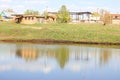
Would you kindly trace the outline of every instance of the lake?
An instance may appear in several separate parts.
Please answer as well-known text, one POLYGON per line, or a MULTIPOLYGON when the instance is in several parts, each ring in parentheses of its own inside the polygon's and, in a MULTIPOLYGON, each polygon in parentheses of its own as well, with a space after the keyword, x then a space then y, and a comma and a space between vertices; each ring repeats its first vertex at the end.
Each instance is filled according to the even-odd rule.
POLYGON ((29 44, 25 43, 21 44, 7 43, 0 43, 0 80, 120 80, 120 48, 103 47, 97 46, 78 45, 74 45, 52 44, 29 44))

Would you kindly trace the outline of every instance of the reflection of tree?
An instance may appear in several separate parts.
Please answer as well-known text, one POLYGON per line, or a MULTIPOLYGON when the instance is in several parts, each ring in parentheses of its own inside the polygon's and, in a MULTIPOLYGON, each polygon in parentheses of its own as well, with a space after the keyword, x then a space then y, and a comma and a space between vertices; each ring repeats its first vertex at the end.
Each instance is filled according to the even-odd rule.
POLYGON ((38 50, 34 48, 30 47, 24 48, 20 47, 22 48, 17 48, 16 55, 17 56, 23 58, 28 61, 31 60, 35 60, 39 57, 38 50))
POLYGON ((60 48, 56 50, 56 58, 58 62, 59 63, 61 68, 64 68, 65 65, 69 59, 69 49, 65 48, 60 48))
POLYGON ((109 63, 108 62, 111 57, 111 54, 109 50, 107 49, 102 49, 100 55, 100 62, 101 66, 103 64, 109 63))

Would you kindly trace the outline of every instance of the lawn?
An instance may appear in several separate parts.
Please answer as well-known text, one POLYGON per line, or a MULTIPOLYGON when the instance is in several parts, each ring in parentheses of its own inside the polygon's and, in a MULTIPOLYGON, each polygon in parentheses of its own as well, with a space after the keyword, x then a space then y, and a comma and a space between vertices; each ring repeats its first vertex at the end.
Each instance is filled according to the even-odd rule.
POLYGON ((116 43, 120 43, 120 25, 107 25, 105 26, 101 24, 87 24, 83 23, 79 24, 57 24, 59 23, 51 24, 18 24, 10 22, 0 22, 0 40, 16 39, 20 40, 18 39, 27 40, 38 39, 43 40, 47 39, 56 40, 65 40, 70 41, 87 42, 105 42, 116 43))

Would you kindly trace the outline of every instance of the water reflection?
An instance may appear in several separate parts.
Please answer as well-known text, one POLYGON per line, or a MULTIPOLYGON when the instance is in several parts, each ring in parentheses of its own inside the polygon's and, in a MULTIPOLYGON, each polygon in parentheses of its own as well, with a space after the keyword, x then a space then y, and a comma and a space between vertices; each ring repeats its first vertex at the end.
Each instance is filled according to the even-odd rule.
POLYGON ((68 62, 69 58, 69 49, 66 47, 52 48, 36 48, 38 47, 34 48, 36 47, 30 45, 28 46, 21 45, 17 45, 16 54, 17 57, 21 57, 21 58, 26 60, 27 61, 37 60, 39 57, 39 59, 43 57, 48 58, 48 57, 56 59, 56 60, 62 69, 63 67, 64 69, 65 64, 68 62))
POLYGON ((100 56, 100 65, 103 65, 108 63, 111 58, 111 51, 107 49, 103 49, 105 50, 101 49, 100 52, 101 53, 100 56))
MULTIPOLYGON (((50 74, 53 78, 54 75, 58 75, 54 78, 58 80, 60 80, 56 77, 59 75, 64 76, 63 79, 61 80, 65 80, 67 78, 64 78, 65 76, 66 75, 66 77, 72 77, 68 79, 70 80, 74 80, 72 78, 79 80, 79 79, 83 78, 78 75, 78 73, 82 73, 85 77, 86 79, 84 80, 89 80, 90 78, 94 80, 98 79, 98 77, 92 78, 93 75, 100 76, 101 72, 102 71, 103 71, 102 73, 104 73, 106 77, 104 78, 103 76, 102 80, 105 79, 110 79, 109 75, 110 76, 111 74, 113 78, 114 77, 111 73, 113 72, 115 74, 120 74, 120 68, 119 70, 120 65, 119 60, 120 62, 120 49, 110 48, 103 48, 93 47, 81 46, 55 45, 46 45, 28 44, 0 44, 0 74, 6 73, 4 72, 8 71, 12 72, 14 74, 19 73, 19 74, 23 71, 27 74, 32 72, 36 72, 40 74, 42 73, 46 74, 50 74), (91 73, 91 71, 94 71, 94 73, 91 73), (65 75, 61 75, 61 74, 65 74, 65 75), (69 75, 71 75, 72 76, 67 76, 69 75), (88 76, 91 75, 92 75, 92 76, 88 76), (73 73, 70 73, 71 72, 73 73)), ((50 80, 48 79, 44 79, 47 77, 45 76, 42 78, 45 80, 50 80)), ((120 77, 116 75, 114 76, 119 79, 120 79, 120 77)), ((30 80, 32 80, 31 78, 30 80)))
POLYGON ((20 57, 26 60, 27 61, 31 60, 35 60, 39 58, 39 51, 36 49, 28 46, 27 48, 23 48, 19 49, 19 46, 16 47, 18 47, 16 51, 16 56, 20 57))

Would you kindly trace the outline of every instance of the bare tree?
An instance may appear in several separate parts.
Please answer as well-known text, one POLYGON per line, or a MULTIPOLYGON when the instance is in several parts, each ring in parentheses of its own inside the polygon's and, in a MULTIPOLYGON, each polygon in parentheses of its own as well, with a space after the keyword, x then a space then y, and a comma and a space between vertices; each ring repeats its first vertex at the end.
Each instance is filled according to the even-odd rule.
POLYGON ((113 23, 112 22, 112 18, 110 14, 111 13, 106 10, 102 9, 101 9, 99 13, 100 13, 100 18, 102 22, 103 20, 104 25, 109 24, 113 23))

